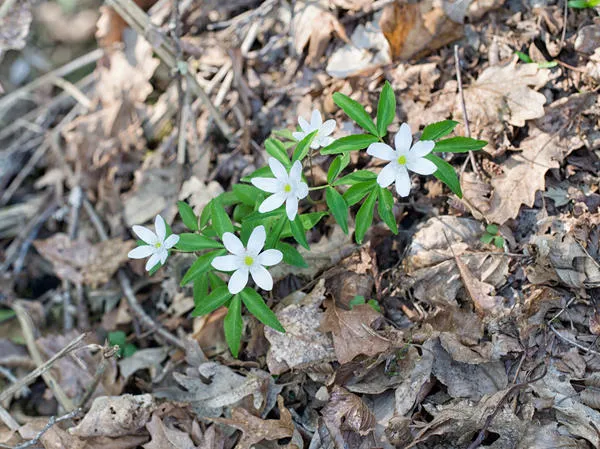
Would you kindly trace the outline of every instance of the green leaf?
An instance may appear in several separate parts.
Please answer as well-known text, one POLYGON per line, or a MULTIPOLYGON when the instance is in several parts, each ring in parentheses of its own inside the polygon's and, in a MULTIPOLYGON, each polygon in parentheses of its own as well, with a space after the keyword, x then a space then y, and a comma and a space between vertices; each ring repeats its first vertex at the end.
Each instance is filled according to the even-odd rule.
POLYGON ((227 282, 223 281, 218 275, 211 271, 209 272, 208 273, 208 278, 210 283, 210 287, 213 291, 214 290, 221 287, 227 286, 227 282))
POLYGON ((191 233, 183 233, 179 235, 179 240, 175 247, 177 249, 184 252, 192 252, 201 250, 205 249, 220 248, 224 248, 223 244, 219 242, 199 234, 191 233))
POLYGON ((259 177, 266 177, 270 178, 274 177, 272 171, 268 165, 267 165, 256 170, 252 173, 249 175, 242 178, 241 177, 241 181, 246 182, 250 182, 252 178, 259 177))
POLYGON ((233 192, 240 201, 244 204, 251 207, 256 206, 257 198, 262 197, 262 191, 254 186, 245 184, 236 184, 232 186, 233 192))
POLYGON ((286 222, 288 222, 287 217, 281 217, 280 219, 273 221, 272 228, 268 230, 267 235, 266 244, 265 244, 267 248, 273 248, 279 240, 286 222))
POLYGON ((288 170, 291 165, 287 152, 282 142, 273 138, 269 138, 264 142, 267 153, 276 159, 284 165, 288 170))
POLYGON ((359 183, 351 186, 343 195, 344 200, 345 200, 348 206, 352 206, 360 201, 364 197, 374 189, 376 182, 374 178, 373 180, 359 183))
POLYGON ((376 180, 377 176, 376 174, 368 170, 358 170, 343 177, 333 183, 334 186, 345 185, 353 185, 364 182, 368 181, 372 181, 376 180))
POLYGON ((494 237, 493 235, 488 233, 484 233, 481 237, 480 239, 483 243, 487 244, 491 243, 494 237))
POLYGON ((200 215, 200 227, 204 228, 208 223, 211 217, 212 202, 215 200, 213 199, 204 207, 200 215))
POLYGON ((233 214, 233 220, 239 223, 242 223, 246 218, 246 217, 254 212, 254 207, 249 206, 245 204, 239 204, 234 207, 233 214))
POLYGON ((532 63, 533 61, 530 56, 520 51, 515 51, 515 53, 521 61, 525 62, 526 63, 532 63))
POLYGON ((350 158, 349 153, 344 153, 344 154, 336 156, 333 160, 328 170, 327 179, 327 183, 331 184, 350 162, 350 158))
POLYGON ((216 200, 219 198, 216 198, 211 201, 211 218, 213 227, 219 236, 222 237, 225 232, 233 232, 234 228, 232 223, 221 202, 216 200))
POLYGON ((208 275, 209 274, 205 273, 193 280, 193 294, 194 302, 197 306, 208 294, 209 282, 208 275))
POLYGON ((439 141, 435 143, 434 152, 444 152, 461 153, 471 151, 475 151, 480 149, 487 145, 487 141, 474 139, 460 136, 457 136, 439 141))
POLYGON ((600 5, 600 0, 571 0, 568 2, 568 6, 572 8, 582 9, 587 8, 593 8, 600 5))
POLYGON ((436 178, 448 186, 452 192, 456 194, 460 198, 462 198, 462 193, 459 179, 453 167, 447 162, 438 156, 430 154, 423 157, 431 161, 437 166, 438 170, 433 174, 436 178))
MULTIPOLYGON (((328 212, 324 211, 319 212, 314 212, 300 215, 300 219, 303 227, 305 231, 312 229, 323 217, 328 215, 328 212)), ((292 236, 292 233, 289 220, 285 220, 286 222, 280 237, 285 238, 292 236)))
POLYGON ((310 150, 310 146, 314 138, 318 132, 318 130, 315 130, 302 139, 295 148, 292 159, 292 162, 298 161, 302 161, 308 154, 310 150))
POLYGON ((358 210, 355 221, 356 223, 355 238, 357 243, 361 244, 367 231, 372 223, 375 204, 377 197, 377 191, 373 189, 365 201, 358 210))
POLYGON ((373 135, 377 135, 377 129, 372 119, 363 106, 342 93, 337 92, 333 94, 333 99, 336 105, 338 106, 363 129, 373 135))
POLYGON ((246 287, 239 293, 248 311, 264 324, 280 332, 285 333, 285 330, 275 315, 265 303, 262 297, 253 289, 246 287))
POLYGON ((365 297, 361 295, 357 295, 352 298, 349 303, 350 309, 357 305, 364 304, 366 303, 365 297))
POLYGON ((367 303, 372 309, 379 313, 381 313, 381 308, 378 303, 375 299, 370 299, 367 303))
POLYGON ((494 244, 497 248, 502 249, 504 246, 505 241, 503 237, 499 236, 495 236, 494 239, 494 244))
POLYGON ((397 225, 395 217, 393 213, 393 209, 394 201, 393 196, 388 189, 379 187, 378 194, 378 212, 381 219, 385 222, 388 227, 394 234, 398 233, 397 225))
POLYGON ((283 256, 283 260, 286 264, 303 268, 308 268, 308 265, 302 256, 295 247, 287 243, 283 242, 279 242, 275 248, 282 252, 283 256))
POLYGON ((210 270, 212 261, 215 257, 223 255, 227 253, 227 251, 223 249, 207 253, 200 256, 191 266, 185 274, 182 279, 179 285, 183 286, 210 270))
POLYGON ((326 202, 332 214, 339 225, 345 234, 348 234, 348 225, 347 221, 348 213, 348 206, 343 196, 339 193, 332 187, 327 187, 326 192, 326 202))
POLYGON ((127 340, 125 332, 123 331, 118 330, 118 331, 109 332, 108 335, 108 340, 109 344, 113 346, 117 345, 121 347, 122 349, 125 345, 127 340))
POLYGON ((311 249, 310 248, 306 239, 305 233, 305 229, 301 220, 300 215, 297 215, 293 221, 289 221, 291 232, 295 240, 301 245, 307 249, 311 249))
POLYGON ((339 138, 326 147, 321 150, 321 154, 324 155, 335 154, 361 150, 368 147, 372 143, 378 142, 378 138, 369 134, 356 134, 339 138))
POLYGON ((272 135, 288 140, 296 140, 293 136, 293 132, 291 130, 287 129, 284 129, 280 130, 276 130, 272 131, 272 135))
POLYGON ((498 230, 499 230, 498 226, 494 224, 490 224, 486 226, 486 231, 491 234, 494 235, 498 234, 498 230))
POLYGON ((231 352, 234 357, 237 358, 239 353, 243 328, 243 323, 241 311, 241 300, 239 295, 235 295, 231 301, 229 307, 228 312, 224 320, 224 325, 225 337, 231 352))
POLYGON ((9 309, 0 309, 0 323, 1 323, 10 319, 17 315, 16 314, 13 310, 9 309))
POLYGON ((192 209, 186 202, 182 201, 178 201, 177 204, 180 216, 185 226, 189 229, 193 231, 197 231, 199 229, 198 224, 198 219, 192 209))
POLYGON ((380 95, 378 103, 377 114, 377 126, 378 136, 382 137, 386 135, 388 126, 392 123, 396 113, 396 101, 395 94, 389 82, 386 81, 380 95))
POLYGON ((209 295, 202 298, 198 298, 194 297, 195 305, 196 306, 191 315, 194 317, 205 315, 224 305, 233 295, 229 292, 228 287, 220 287, 212 291, 209 295))
POLYGON ((548 61, 540 62, 536 65, 538 65, 538 68, 552 68, 557 66, 558 64, 559 63, 555 60, 551 61, 548 61))
POLYGON ((122 349, 121 354, 122 357, 125 358, 132 356, 136 351, 137 353, 137 347, 133 344, 128 342, 125 345, 122 349))
POLYGON ((431 124, 425 127, 419 140, 437 140, 451 133, 458 124, 458 122, 451 120, 446 120, 431 124))

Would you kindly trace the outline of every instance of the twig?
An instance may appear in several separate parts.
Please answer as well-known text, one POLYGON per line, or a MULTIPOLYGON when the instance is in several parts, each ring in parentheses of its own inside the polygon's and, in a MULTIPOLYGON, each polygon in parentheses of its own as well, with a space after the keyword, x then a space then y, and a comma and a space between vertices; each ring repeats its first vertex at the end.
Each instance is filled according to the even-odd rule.
POLYGON ((563 26, 560 43, 559 44, 559 48, 562 49, 564 45, 566 36, 567 25, 568 15, 568 0, 562 0, 564 1, 564 5, 563 20, 564 21, 563 26))
POLYGON ((131 0, 107 0, 107 2, 139 35, 144 37, 152 46, 155 52, 158 56, 167 66, 171 70, 177 70, 185 77, 188 88, 202 101, 209 111, 218 127, 226 139, 230 141, 234 141, 234 136, 232 130, 220 114, 196 79, 191 73, 188 64, 183 61, 179 61, 179 67, 176 55, 176 48, 174 42, 169 37, 162 34, 154 25, 147 14, 131 0))
POLYGON ((1 19, 6 16, 15 2, 15 0, 5 0, 1 6, 0 7, 0 19, 1 19))
POLYGON ((77 407, 84 407, 87 402, 92 396, 98 385, 106 368, 107 363, 108 359, 113 357, 118 353, 117 347, 107 347, 102 347, 102 359, 100 363, 97 368, 92 381, 79 401, 77 407))
MULTIPOLYGON (((12 373, 9 369, 2 366, 0 366, 0 374, 3 376, 12 383, 18 382, 18 380, 12 373)), ((30 392, 29 388, 25 386, 21 391, 20 394, 22 396, 28 395, 30 392)))
POLYGON ((63 77, 78 69, 95 62, 101 58, 104 53, 103 49, 97 49, 84 55, 46 74, 41 76, 30 83, 8 94, 0 99, 0 117, 3 111, 8 109, 12 104, 29 92, 39 87, 52 82, 57 77, 63 77))
MULTIPOLYGON (((25 386, 30 384, 40 375, 45 376, 49 374, 48 371, 53 364, 59 359, 76 349, 80 342, 85 338, 86 334, 81 334, 44 363, 39 364, 37 368, 15 383, 6 388, 4 391, 0 392, 0 403, 9 398, 15 393, 25 386)), ((20 307, 23 312, 22 313, 29 319, 22 306, 14 304, 13 307, 20 307)), ((56 382, 51 375, 51 381, 56 382)), ((39 356, 39 354, 36 346, 35 350, 39 356)), ((69 398, 66 402, 70 402, 69 398)))
POLYGON ((52 427, 56 424, 63 421, 69 420, 77 416, 82 413, 82 409, 78 408, 58 418, 52 416, 42 430, 32 439, 11 449, 24 449, 29 448, 37 444, 43 435, 52 427))
POLYGON ((10 430, 14 431, 18 430, 20 426, 10 414, 4 407, 0 406, 0 420, 5 423, 5 424, 10 430))
POLYGON ((600 355, 600 352, 594 350, 568 338, 562 335, 554 328, 552 324, 548 324, 549 327, 554 334, 558 337, 565 342, 574 346, 588 353, 590 353, 596 355, 600 355))
MULTIPOLYGON (((454 45, 454 50, 455 66, 458 86, 461 103, 462 110, 465 123, 466 134, 469 139, 471 136, 470 127, 464 96, 460 64, 460 59, 458 51, 458 45, 454 45)), ((477 177, 480 178, 481 176, 474 157, 473 151, 469 151, 469 159, 471 163, 473 169, 477 177)))
MULTIPOLYGON (((121 268, 118 272, 118 278, 123 292, 132 311, 146 329, 156 332, 160 336, 168 342, 179 348, 185 349, 184 343, 178 338, 162 327, 151 318, 143 309, 137 301, 130 282, 124 271, 121 268)), ((84 199, 83 205, 91 220, 94 225, 99 236, 102 241, 108 240, 108 236, 101 221, 90 202, 86 199, 84 199)))

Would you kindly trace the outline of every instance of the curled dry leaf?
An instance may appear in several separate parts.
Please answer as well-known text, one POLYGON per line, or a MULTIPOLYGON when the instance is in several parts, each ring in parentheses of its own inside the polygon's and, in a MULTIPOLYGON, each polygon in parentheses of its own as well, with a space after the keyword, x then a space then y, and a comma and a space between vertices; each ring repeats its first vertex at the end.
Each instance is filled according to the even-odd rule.
POLYGON ((307 44, 309 45, 307 60, 309 64, 316 62, 324 54, 333 33, 337 34, 342 40, 348 41, 344 28, 333 14, 329 10, 327 0, 299 0, 294 3, 293 41, 295 49, 298 55, 302 53, 307 44))
POLYGON ((166 424, 157 414, 153 414, 151 420, 146 424, 146 428, 150 434, 151 438, 151 441, 143 445, 144 449, 196 449, 196 447, 188 433, 181 431, 166 424))
POLYGON ((337 443, 339 447, 345 447, 342 431, 347 430, 357 433, 362 436, 366 436, 374 430, 376 423, 374 415, 360 397, 337 385, 335 385, 331 393, 329 401, 321 412, 326 426, 333 439, 337 443), (343 443, 339 446, 339 442, 343 443))
POLYGON ((381 314, 377 312, 368 304, 355 305, 350 311, 337 308, 334 301, 326 301, 326 312, 321 325, 321 331, 332 333, 336 356, 339 363, 344 364, 349 362, 359 355, 373 356, 387 350, 391 345, 389 340, 379 335, 371 327, 373 323, 382 318, 381 314))
POLYGON ((137 395, 125 394, 120 396, 104 396, 95 399, 90 409, 80 423, 68 431, 73 435, 83 437, 105 436, 114 437, 139 434, 144 431, 145 426, 149 421, 152 413, 156 407, 153 396, 149 394, 137 395))
POLYGON ((0 61, 4 52, 11 49, 19 50, 25 46, 33 16, 32 17, 31 3, 28 1, 19 1, 14 3, 0 20, 0 61))
POLYGON ((61 279, 70 281, 76 284, 82 284, 94 286, 108 282, 116 271, 127 259, 127 252, 135 246, 133 241, 124 242, 119 239, 110 239, 93 245, 83 240, 70 240, 66 234, 58 233, 45 240, 37 240, 33 243, 36 249, 43 257, 52 262, 56 275, 61 279))
MULTIPOLYGON (((294 433, 295 428, 291 414, 288 409, 284 406, 283 398, 279 395, 277 400, 280 416, 280 420, 264 420, 251 414, 246 410, 242 408, 233 408, 230 419, 222 418, 213 418, 213 421, 233 427, 242 431, 242 436, 235 448, 238 449, 249 449, 254 445, 265 440, 271 441, 286 438, 290 438, 294 433)), ((295 444, 292 447, 288 446, 289 449, 300 449, 295 444)))
POLYGON ((325 287, 322 279, 310 294, 306 295, 298 304, 291 304, 276 313, 278 319, 285 329, 286 333, 281 333, 265 326, 265 336, 271 345, 267 355, 267 364, 271 374, 280 374, 291 369, 300 369, 335 360, 336 357, 331 338, 319 330, 320 324, 324 314, 318 309, 324 298, 325 287))

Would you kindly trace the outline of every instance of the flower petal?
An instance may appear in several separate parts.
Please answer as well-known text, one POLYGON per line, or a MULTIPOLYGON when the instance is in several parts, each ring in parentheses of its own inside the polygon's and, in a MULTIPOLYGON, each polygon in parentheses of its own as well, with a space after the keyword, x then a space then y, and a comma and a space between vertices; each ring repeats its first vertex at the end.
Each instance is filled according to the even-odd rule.
POLYGON ((320 111, 315 109, 312 113, 311 116, 311 120, 310 124, 313 131, 314 130, 320 128, 322 124, 322 119, 320 111))
POLYGON ((263 252, 257 256, 256 260, 260 265, 267 266, 271 266, 279 264, 283 259, 283 255, 281 251, 274 249, 268 249, 263 252))
POLYGON ((164 265, 168 256, 168 252, 163 246, 159 252, 158 253, 158 254, 160 258, 160 262, 164 265))
POLYGON ((157 215, 155 219, 155 229, 158 239, 161 243, 164 241, 166 234, 166 227, 164 219, 159 215, 157 215))
POLYGON ((317 136, 319 135, 315 136, 310 145, 310 148, 314 150, 320 148, 321 144, 321 142, 319 136, 317 136))
POLYGON ((274 210, 281 206, 284 202, 286 198, 285 192, 277 192, 264 200, 259 207, 258 211, 261 213, 269 212, 274 210))
POLYGON ((268 162, 272 172, 277 179, 286 182, 288 178, 288 174, 283 164, 276 159, 272 157, 270 157, 268 162))
POLYGON ((260 225, 255 227, 250 236, 248 240, 247 248, 247 252, 254 257, 260 253, 264 246, 266 238, 266 233, 264 225, 260 225))
POLYGON ((139 246, 135 248, 128 253, 128 257, 132 259, 140 259, 148 257, 154 253, 156 249, 155 247, 148 245, 142 245, 144 246, 139 246))
POLYGON ((322 147, 326 147, 332 144, 336 139, 335 139, 331 137, 324 137, 320 139, 320 142, 319 142, 322 147))
POLYGON ((374 157, 388 161, 394 160, 397 156, 395 151, 388 145, 383 143, 373 143, 369 145, 366 153, 374 157))
POLYGON ((416 159, 407 161, 406 166, 410 171, 423 175, 431 175, 437 171, 437 167, 434 163, 427 159, 423 158, 418 158, 416 159))
POLYGON ((175 234, 171 234, 171 235, 167 237, 163 244, 164 249, 169 249, 173 247, 176 243, 177 244, 180 238, 179 236, 175 234))
POLYGON ((291 196, 287 198, 286 203, 286 213, 289 220, 292 221, 295 219, 298 211, 298 199, 291 196))
POLYGON ((250 273, 255 283, 261 288, 268 291, 272 290, 273 286, 273 280, 270 274, 267 269, 260 265, 255 265, 250 268, 250 273))
POLYGON ((389 163, 380 172, 377 177, 377 182, 381 187, 385 188, 392 184, 395 180, 397 172, 397 167, 394 163, 389 163))
POLYGON ((311 132, 311 127, 309 123, 302 117, 298 117, 298 122, 301 128, 305 135, 311 132))
POLYGON ((415 158, 422 157, 432 152, 432 151, 435 146, 435 142, 430 140, 426 140, 424 141, 419 141, 414 144, 410 150, 409 155, 410 158, 415 158))
POLYGON ((261 190, 271 193, 274 193, 280 189, 280 182, 275 178, 269 178, 258 177, 250 179, 253 185, 261 190))
POLYGON ((133 231, 141 240, 150 245, 153 245, 158 242, 158 238, 156 234, 149 229, 143 226, 135 225, 132 228, 133 231))
POLYGON ((289 175, 289 180, 293 182, 294 181, 298 181, 301 179, 302 171, 302 165, 300 161, 295 161, 290 170, 289 175))
POLYGON ((145 271, 149 271, 160 262, 160 253, 156 252, 149 258, 145 266, 145 271))
POLYGON ((232 255, 228 255, 224 256, 220 256, 214 258, 211 264, 215 269, 222 271, 234 271, 240 269, 243 261, 241 260, 240 256, 232 255))
POLYGON ((309 190, 308 185, 304 182, 300 182, 296 185, 295 194, 298 199, 302 199, 308 196, 309 190))
POLYGON ((396 152, 400 155, 407 154, 411 148, 412 140, 412 135, 411 130, 408 124, 402 123, 400 129, 396 135, 394 141, 396 152))
POLYGON ((329 136, 334 130, 337 124, 335 120, 333 119, 329 119, 322 124, 319 131, 319 135, 323 137, 329 136))
POLYGON ((396 171, 395 187, 397 192, 401 197, 405 197, 410 194, 411 186, 411 181, 410 176, 408 172, 405 167, 398 167, 396 171))
POLYGON ((244 255, 245 249, 240 239, 231 232, 225 232, 223 235, 222 240, 225 247, 230 253, 235 255, 240 256, 244 255))
POLYGON ((293 132, 292 135, 296 140, 301 141, 306 135, 306 133, 304 132, 293 132))
POLYGON ((228 283, 228 289, 231 294, 236 294, 243 290, 246 285, 248 281, 248 273, 249 273, 247 269, 238 269, 232 274, 228 283))

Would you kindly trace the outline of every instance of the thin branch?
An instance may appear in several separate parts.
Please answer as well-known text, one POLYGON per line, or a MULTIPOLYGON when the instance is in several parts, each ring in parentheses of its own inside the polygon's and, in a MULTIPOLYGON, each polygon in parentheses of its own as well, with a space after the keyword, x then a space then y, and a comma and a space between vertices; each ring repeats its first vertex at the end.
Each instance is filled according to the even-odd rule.
MULTIPOLYGON (((465 123, 466 134, 469 139, 471 136, 470 127, 464 96, 460 64, 460 59, 458 51, 458 45, 454 45, 454 50, 455 66, 460 99, 461 103, 462 110, 465 123)), ((477 165, 475 160, 473 151, 469 151, 469 159, 471 163, 473 169, 477 177, 480 178, 481 176, 477 165)))
MULTIPOLYGON (((69 420, 77 416, 82 413, 82 409, 78 408, 58 418, 52 416, 49 420, 47 424, 38 433, 34 438, 10 449, 26 449, 31 447, 37 444, 43 435, 52 427, 56 424, 63 421, 69 420)), ((2 446, 7 448, 10 446, 2 446)))
POLYGON ((565 342, 578 348, 588 353, 589 353, 600 356, 600 352, 594 350, 581 344, 566 337, 562 335, 550 324, 548 324, 549 327, 554 334, 558 337, 565 342))

